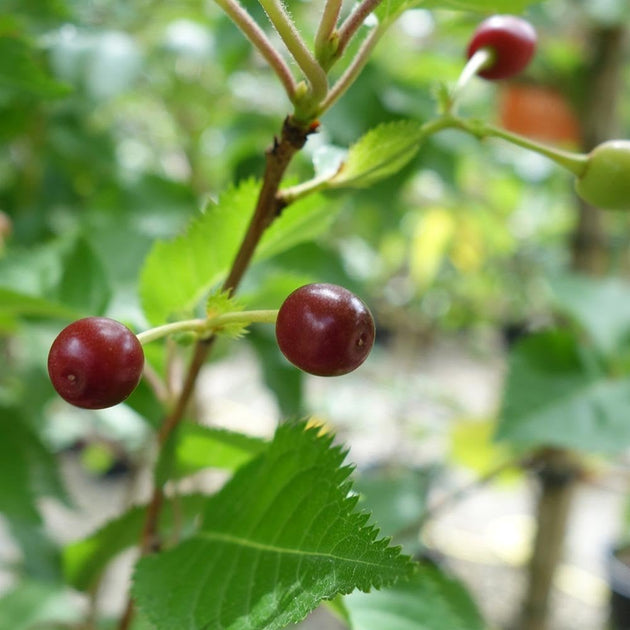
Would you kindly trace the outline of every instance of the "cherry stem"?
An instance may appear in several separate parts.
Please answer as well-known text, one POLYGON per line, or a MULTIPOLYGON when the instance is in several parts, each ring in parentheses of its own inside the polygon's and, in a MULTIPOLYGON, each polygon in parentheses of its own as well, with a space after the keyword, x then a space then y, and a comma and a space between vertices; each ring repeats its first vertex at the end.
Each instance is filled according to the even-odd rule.
POLYGON ((460 75, 457 82, 450 95, 450 108, 453 107, 466 87, 475 76, 482 70, 492 65, 495 55, 491 48, 484 47, 479 49, 469 58, 460 75))
MULTIPOLYGON (((275 138, 272 146, 266 153, 266 166, 263 182, 253 216, 228 276, 223 285, 223 290, 231 294, 236 290, 254 254, 256 248, 265 230, 279 214, 284 204, 277 199, 278 188, 293 157, 304 145, 308 135, 317 128, 313 124, 304 126, 298 125, 292 118, 287 118, 284 123, 280 139, 275 138)), ((197 379, 216 338, 212 335, 197 342, 180 391, 173 408, 164 420, 158 434, 158 445, 161 450, 167 440, 183 419, 194 392, 197 379)), ((159 548, 158 523, 164 500, 164 488, 155 480, 146 513, 140 540, 140 554, 144 556, 159 548)), ((129 630, 134 614, 134 599, 129 595, 124 613, 119 622, 118 630, 129 630)))
POLYGON ((326 0, 323 13, 319 24, 315 39, 315 49, 316 57, 321 64, 327 56, 327 51, 333 36, 340 14, 342 4, 342 0, 326 0))
POLYGON ((385 31, 384 25, 379 25, 372 30, 362 43, 356 55, 350 64, 329 91, 326 97, 321 103, 318 109, 318 115, 320 115, 330 108, 348 89, 352 85, 367 63, 370 57, 372 51, 385 31))
POLYGON ((180 332, 192 332, 200 336, 208 336, 226 325, 237 324, 247 325, 253 323, 274 323, 277 316, 277 310, 254 310, 246 311, 231 312, 204 319, 199 318, 175 322, 156 327, 138 334, 137 337, 139 341, 143 345, 172 334, 180 332))
POLYGON ((280 79, 291 102, 295 103, 297 85, 289 67, 281 56, 271 43, 264 32, 237 0, 215 0, 218 4, 240 29, 270 65, 280 79))
POLYGON ((551 146, 540 143, 525 137, 487 123, 480 123, 476 121, 468 122, 460 118, 452 117, 453 126, 469 133, 481 139, 491 137, 499 138, 526 149, 547 157, 579 178, 584 174, 589 158, 587 154, 564 151, 551 146))
POLYGON ((325 72, 308 48, 280 0, 259 0, 269 19, 280 36, 291 54, 303 72, 310 86, 310 97, 314 102, 318 102, 324 98, 328 90, 327 76, 325 72))
POLYGON ((316 192, 328 188, 330 180, 334 177, 334 174, 327 173, 327 174, 316 177, 299 184, 289 187, 283 189, 278 192, 278 199, 288 206, 298 200, 316 192))
POLYGON ((339 43, 336 56, 339 57, 343 52, 351 40, 370 14, 380 5, 383 0, 362 0, 355 8, 342 24, 339 29, 339 43))

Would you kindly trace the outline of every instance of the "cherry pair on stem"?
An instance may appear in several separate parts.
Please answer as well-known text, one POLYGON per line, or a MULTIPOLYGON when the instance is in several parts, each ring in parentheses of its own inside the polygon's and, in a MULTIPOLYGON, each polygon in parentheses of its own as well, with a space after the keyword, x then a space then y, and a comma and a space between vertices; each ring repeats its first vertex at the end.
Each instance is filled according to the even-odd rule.
POLYGON ((48 369, 51 382, 60 396, 73 405, 89 409, 99 409, 113 406, 125 400, 138 385, 144 368, 144 354, 142 344, 175 332, 190 331, 207 336, 228 323, 274 322, 278 347, 289 361, 306 372, 320 376, 338 376, 352 371, 365 361, 373 345, 375 334, 374 322, 368 307, 353 293, 337 285, 322 283, 315 283, 298 288, 288 296, 278 311, 257 311, 230 313, 207 320, 190 320, 165 325, 137 335, 119 321, 103 317, 88 317, 75 321, 62 330, 53 343, 48 356, 48 369))

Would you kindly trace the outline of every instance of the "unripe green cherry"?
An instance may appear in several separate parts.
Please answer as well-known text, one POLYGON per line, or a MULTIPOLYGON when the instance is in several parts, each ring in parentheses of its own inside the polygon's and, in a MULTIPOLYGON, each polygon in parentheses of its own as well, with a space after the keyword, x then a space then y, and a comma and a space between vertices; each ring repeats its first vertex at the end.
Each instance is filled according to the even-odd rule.
POLYGON ((630 140, 611 140, 598 145, 588 156, 585 169, 578 178, 575 185, 578 195, 585 201, 599 208, 613 210, 630 210, 630 140))

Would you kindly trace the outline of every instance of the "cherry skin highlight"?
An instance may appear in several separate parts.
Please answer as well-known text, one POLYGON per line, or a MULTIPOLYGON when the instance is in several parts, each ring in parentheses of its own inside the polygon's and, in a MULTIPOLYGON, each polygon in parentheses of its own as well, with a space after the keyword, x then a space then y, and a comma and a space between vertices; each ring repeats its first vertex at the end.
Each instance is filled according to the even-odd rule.
POLYGON ((479 76, 489 80, 505 79, 517 75, 528 65, 535 52, 537 41, 536 31, 530 23, 519 17, 508 15, 495 15, 481 22, 474 32, 467 50, 467 57, 471 58, 477 50, 485 48, 490 50, 492 54, 492 59, 488 66, 478 72, 479 76))
POLYGON ((280 350, 288 360, 303 371, 320 376, 339 376, 352 371, 365 361, 373 345, 375 334, 374 322, 368 307, 354 294, 341 286, 324 283, 316 283, 300 287, 288 296, 279 310, 276 325, 276 337, 280 350))
POLYGON ((141 377, 144 364, 144 355, 142 347, 135 334, 120 322, 105 317, 88 317, 74 322, 62 330, 53 342, 48 355, 48 373, 54 388, 63 399, 76 406, 88 409, 100 409, 113 406, 125 400, 136 387, 141 377))

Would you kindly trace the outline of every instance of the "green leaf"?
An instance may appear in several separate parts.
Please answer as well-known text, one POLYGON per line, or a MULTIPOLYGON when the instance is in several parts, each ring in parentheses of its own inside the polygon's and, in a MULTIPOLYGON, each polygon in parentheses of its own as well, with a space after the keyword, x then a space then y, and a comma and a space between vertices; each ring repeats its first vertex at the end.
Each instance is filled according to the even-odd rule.
POLYGON ((35 296, 21 293, 12 289, 0 287, 0 313, 9 315, 24 316, 31 316, 51 318, 70 319, 74 319, 80 316, 80 312, 66 306, 35 296))
POLYGON ((53 583, 60 583, 62 579, 60 549, 57 543, 52 540, 43 523, 30 522, 19 519, 11 519, 9 522, 11 535, 19 546, 22 552, 21 571, 32 579, 53 583))
POLYGON ((36 98, 55 98, 69 93, 68 87, 57 82, 47 76, 36 60, 34 48, 26 40, 13 35, 0 34, 0 105, 8 105, 13 99, 36 98))
POLYGON ((268 229, 262 239, 255 256, 256 261, 268 259, 286 251, 301 243, 312 241, 321 234, 326 232, 334 219, 338 206, 329 199, 317 194, 312 194, 287 207, 268 229))
POLYGON ((397 172, 411 160, 417 152, 423 135, 420 123, 416 121, 408 121, 405 120, 381 124, 368 132, 354 144, 350 148, 347 158, 335 176, 329 180, 329 187, 366 187, 397 172))
POLYGON ((98 315, 103 313, 111 295, 111 291, 106 273, 103 265, 88 242, 83 238, 79 238, 65 255, 63 262, 63 271, 58 290, 58 301, 87 314, 98 315))
POLYGON ((31 578, 43 580, 54 580, 60 577, 60 565, 58 548, 45 531, 36 500, 44 495, 68 502, 59 476, 55 459, 29 425, 21 411, 8 407, 0 407, 0 431, 2 435, 0 442, 0 515, 6 519, 11 535, 22 551, 21 563, 23 572, 31 578))
POLYGON ((182 422, 161 451, 157 472, 157 477, 160 483, 164 484, 170 479, 178 479, 208 468, 214 468, 233 471, 253 458, 266 448, 268 443, 263 439, 215 427, 209 427, 189 422, 182 422))
POLYGON ((266 441, 262 439, 220 428, 203 426, 192 423, 184 423, 179 427, 177 444, 174 462, 174 478, 180 478, 203 469, 212 467, 227 470, 235 470, 263 451, 268 445, 266 441))
POLYGON ((259 185, 255 180, 247 180, 238 186, 228 189, 220 198, 217 204, 209 204, 204 213, 191 222, 185 233, 169 241, 157 241, 151 249, 141 273, 140 292, 143 307, 148 320, 154 324, 162 323, 172 316, 180 318, 188 315, 208 291, 224 277, 236 253, 238 245, 245 231, 248 219, 254 207, 259 185))
MULTIPOLYGON (((212 318, 229 313, 234 313, 244 311, 244 305, 226 291, 220 291, 210 295, 206 303, 206 314, 208 318, 212 318)), ((214 334, 223 336, 232 339, 238 339, 244 336, 248 331, 248 324, 240 322, 236 323, 225 324, 214 330, 214 334)))
POLYGON ((561 312, 575 320, 604 354, 611 356, 615 354, 622 345, 626 344, 630 338, 630 283, 619 278, 598 279, 577 275, 567 275, 554 280, 551 284, 555 306, 561 312))
MULTIPOLYGON (((109 562, 122 551, 137 544, 140 538, 146 511, 146 505, 133 507, 119 517, 109 522, 88 537, 66 545, 62 553, 63 571, 67 584, 79 590, 87 591, 94 585, 109 562)), ((181 536, 189 534, 194 525, 194 521, 202 506, 204 498, 202 495, 195 494, 178 497, 166 502, 162 511, 159 527, 160 534, 166 538, 174 533, 175 528, 182 528, 177 533, 181 536)))
POLYGON ((510 355, 507 379, 496 437, 501 440, 507 440, 521 448, 555 446, 590 452, 614 453, 625 449, 630 443, 630 425, 627 421, 627 410, 630 406, 630 378, 613 380, 601 371, 569 331, 547 331, 524 339, 514 347, 510 355))
POLYGON ((488 13, 504 12, 513 14, 522 12, 528 6, 541 0, 384 0, 375 11, 380 20, 394 19, 406 10, 419 7, 429 9, 443 9, 469 11, 488 13))
POLYGON ((365 590, 386 585, 411 573, 413 564, 383 539, 376 539, 377 531, 366 523, 368 516, 355 511, 356 497, 350 497, 349 467, 342 466, 345 454, 340 447, 331 447, 332 437, 319 435, 317 429, 308 429, 302 423, 281 425, 268 449, 237 472, 221 491, 207 501, 199 533, 167 552, 141 559, 135 572, 133 590, 138 605, 159 630, 189 629, 232 630, 239 628, 275 630, 300 620, 323 600, 357 588, 365 590))
POLYGON ((30 582, 23 582, 0 599, 0 630, 32 630, 36 627, 52 627, 52 624, 71 625, 80 621, 80 612, 77 608, 76 601, 70 592, 61 589, 57 586, 46 583, 30 582))
POLYGON ((504 12, 513 14, 522 12, 528 6, 535 4, 542 0, 425 0, 424 2, 420 1, 421 6, 428 8, 438 8, 467 11, 488 12, 496 13, 500 12, 504 12))
POLYGON ((462 584, 436 567, 425 564, 411 580, 400 581, 392 587, 373 593, 354 593, 343 599, 350 618, 351 630, 485 630, 486 626, 475 604, 462 584))
MULTIPOLYGON (((245 232, 255 205, 260 185, 257 180, 248 180, 235 187, 228 189, 220 198, 217 204, 210 205, 202 215, 193 220, 184 234, 172 240, 156 242, 149 253, 142 271, 140 291, 144 311, 150 322, 157 325, 166 321, 172 316, 179 318, 187 317, 210 290, 225 278, 234 259, 245 232)), ((318 196, 311 196, 287 207, 266 232, 256 253, 257 260, 275 255, 305 240, 309 240, 326 230, 332 217, 329 205, 318 196)))
POLYGON ((43 493, 58 496, 62 494, 61 486, 53 460, 37 436, 33 433, 20 413, 12 408, 0 408, 0 433, 3 437, 0 441, 0 512, 11 521, 34 523, 40 523, 40 516, 35 504, 35 497, 43 493))

